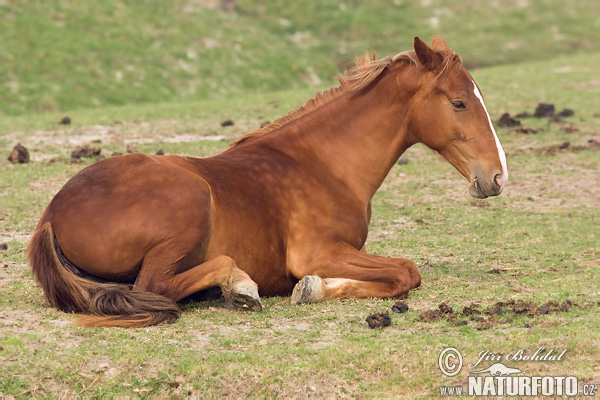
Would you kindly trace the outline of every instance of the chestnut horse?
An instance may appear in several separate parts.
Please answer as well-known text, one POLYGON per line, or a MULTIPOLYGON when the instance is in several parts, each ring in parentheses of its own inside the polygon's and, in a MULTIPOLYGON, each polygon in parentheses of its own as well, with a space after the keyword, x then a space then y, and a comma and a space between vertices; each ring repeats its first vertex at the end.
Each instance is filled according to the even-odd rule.
POLYGON ((261 310, 260 296, 292 294, 292 303, 317 302, 330 299, 379 297, 403 298, 422 281, 418 270, 411 260, 370 255, 365 252, 372 197, 402 153, 417 141, 438 152, 470 182, 470 195, 481 198, 501 194, 508 177, 506 159, 479 90, 459 57, 436 35, 431 47, 415 37, 413 50, 379 60, 369 55, 339 77, 341 86, 316 95, 306 105, 263 128, 241 138, 222 154, 208 158, 133 154, 99 161, 76 174, 55 196, 43 214, 28 248, 29 263, 51 304, 62 311, 84 314, 78 323, 89 326, 144 326, 177 320, 181 312, 176 302, 199 291, 219 286, 225 298, 241 309, 261 310))

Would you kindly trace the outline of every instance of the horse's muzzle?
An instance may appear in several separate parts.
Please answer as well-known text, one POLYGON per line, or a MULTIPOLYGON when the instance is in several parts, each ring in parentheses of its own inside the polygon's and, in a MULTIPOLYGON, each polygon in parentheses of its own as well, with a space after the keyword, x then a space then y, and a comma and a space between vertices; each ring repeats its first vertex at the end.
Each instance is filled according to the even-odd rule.
POLYGON ((470 195, 473 197, 482 199, 493 196, 497 196, 502 193, 503 190, 506 183, 503 178, 502 174, 493 174, 494 179, 486 179, 478 176, 474 181, 474 183, 470 186, 469 191, 470 195))

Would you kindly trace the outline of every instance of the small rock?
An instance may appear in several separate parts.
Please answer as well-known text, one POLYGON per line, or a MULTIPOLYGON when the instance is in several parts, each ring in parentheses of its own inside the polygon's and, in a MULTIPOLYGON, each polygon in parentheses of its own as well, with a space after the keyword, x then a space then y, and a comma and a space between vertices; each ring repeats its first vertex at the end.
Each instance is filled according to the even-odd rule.
POLYGON ((1 244, 0 245, 0 250, 7 250, 8 248, 8 244, 4 243, 3 243, 1 244))
POLYGON ((19 143, 13 148, 8 158, 9 161, 13 163, 28 163, 30 159, 28 149, 23 146, 19 143))
POLYGON ((222 127, 232 126, 234 125, 234 121, 230 119, 224 121, 222 121, 221 124, 222 127))
POLYGON ((164 153, 163 149, 159 149, 156 153, 156 155, 163 155, 166 153, 164 153))
POLYGON ((457 321, 455 324, 455 326, 464 326, 468 325, 468 322, 465 320, 461 320, 463 321, 457 321))
POLYGON ((409 163, 409 160, 405 158, 400 158, 397 162, 396 164, 399 165, 405 165, 409 163))

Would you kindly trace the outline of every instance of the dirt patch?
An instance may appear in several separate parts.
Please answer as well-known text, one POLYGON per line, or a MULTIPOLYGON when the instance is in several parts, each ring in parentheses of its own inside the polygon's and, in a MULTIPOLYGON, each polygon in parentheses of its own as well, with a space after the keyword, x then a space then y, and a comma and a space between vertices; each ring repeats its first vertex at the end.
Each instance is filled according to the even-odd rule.
POLYGON ((471 206, 480 208, 484 207, 488 207, 492 205, 489 202, 489 201, 482 199, 479 199, 471 201, 471 206))
POLYGON ((481 308, 478 303, 472 303, 468 306, 466 306, 459 312, 454 312, 453 308, 445 303, 440 303, 437 309, 421 311, 415 321, 418 322, 434 322, 445 319, 451 322, 456 326, 463 326, 468 325, 470 320, 475 323, 477 330, 485 330, 502 323, 509 323, 513 320, 511 316, 520 315, 527 315, 531 317, 536 317, 540 315, 546 315, 555 312, 568 312, 579 305, 569 300, 565 300, 562 304, 555 301, 551 301, 543 305, 539 305, 534 302, 530 302, 510 300, 505 302, 498 302, 485 308, 481 308))

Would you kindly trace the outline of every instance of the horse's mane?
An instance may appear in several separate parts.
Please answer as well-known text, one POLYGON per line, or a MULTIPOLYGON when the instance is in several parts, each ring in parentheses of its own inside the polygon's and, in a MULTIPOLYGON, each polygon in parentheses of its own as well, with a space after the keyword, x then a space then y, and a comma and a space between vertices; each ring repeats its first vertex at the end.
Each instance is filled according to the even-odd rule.
MULTIPOLYGON (((417 59, 414 51, 405 51, 392 58, 388 57, 377 60, 375 52, 368 52, 362 56, 355 59, 355 66, 336 76, 341 86, 317 92, 314 98, 308 100, 305 105, 266 125, 241 137, 231 144, 232 147, 263 136, 307 114, 339 97, 344 94, 365 88, 382 74, 386 69, 394 69, 401 65, 408 64, 417 65, 417 59)), ((440 71, 436 81, 436 85, 442 82, 450 68, 456 62, 461 62, 460 56, 448 48, 440 52, 443 59, 440 71)))

